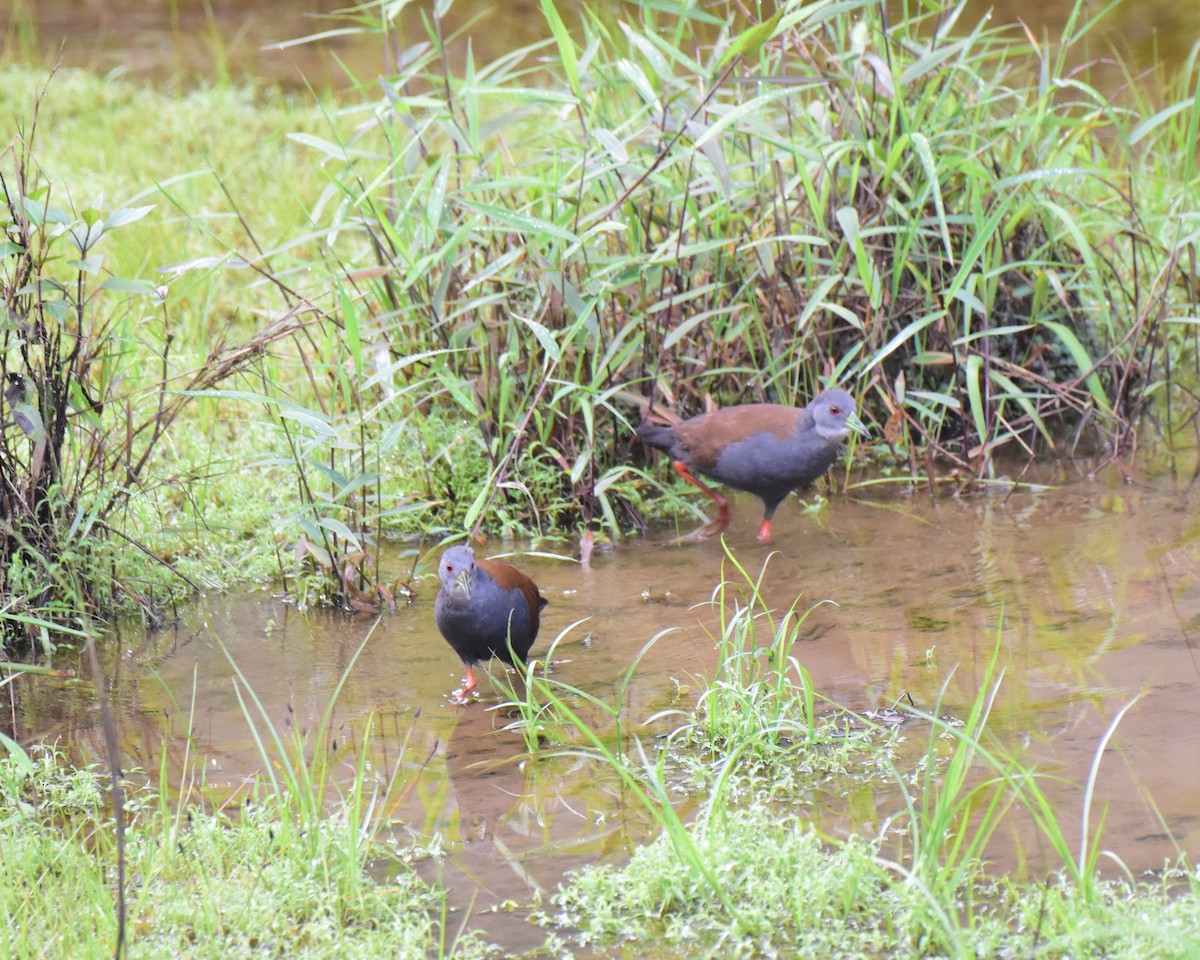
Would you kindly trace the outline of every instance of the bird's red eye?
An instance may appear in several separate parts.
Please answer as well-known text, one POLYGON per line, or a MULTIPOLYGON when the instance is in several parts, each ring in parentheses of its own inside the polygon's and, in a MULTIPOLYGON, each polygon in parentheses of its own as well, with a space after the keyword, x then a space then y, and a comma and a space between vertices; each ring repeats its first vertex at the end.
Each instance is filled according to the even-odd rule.
POLYGON ((838 415, 840 412, 840 408, 835 405, 829 408, 831 413, 834 415, 838 415))

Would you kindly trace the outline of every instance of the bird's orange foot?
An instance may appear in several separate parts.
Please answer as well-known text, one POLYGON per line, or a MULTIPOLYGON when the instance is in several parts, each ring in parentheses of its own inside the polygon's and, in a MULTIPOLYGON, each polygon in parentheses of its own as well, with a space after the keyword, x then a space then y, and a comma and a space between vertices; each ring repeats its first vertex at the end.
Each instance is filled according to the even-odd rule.
POLYGON ((764 520, 761 525, 757 535, 757 538, 760 542, 765 543, 769 542, 771 531, 771 520, 764 520))
POLYGON ((471 667, 467 667, 465 677, 465 682, 463 687, 452 692, 450 703, 456 705, 461 705, 470 702, 470 694, 475 691, 477 685, 471 667))

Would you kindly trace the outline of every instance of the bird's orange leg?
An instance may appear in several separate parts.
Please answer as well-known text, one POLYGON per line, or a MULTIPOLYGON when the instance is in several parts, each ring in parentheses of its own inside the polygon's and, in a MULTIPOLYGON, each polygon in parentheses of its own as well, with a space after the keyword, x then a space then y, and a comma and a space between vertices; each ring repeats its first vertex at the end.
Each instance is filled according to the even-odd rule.
POLYGON ((680 542, 684 541, 704 539, 721 534, 728 527, 730 520, 730 513, 727 499, 718 492, 696 478, 690 471, 683 461, 677 460, 672 462, 672 468, 681 478, 705 492, 718 506, 718 517, 692 533, 680 538, 680 542))
POLYGON ((473 674, 473 670, 471 666, 467 664, 465 672, 465 683, 463 687, 457 690, 453 691, 450 702, 453 704, 464 704, 469 702, 469 694, 476 689, 477 684, 473 674))
POLYGON ((766 543, 770 540, 771 519, 764 519, 757 535, 757 539, 761 542, 766 543))

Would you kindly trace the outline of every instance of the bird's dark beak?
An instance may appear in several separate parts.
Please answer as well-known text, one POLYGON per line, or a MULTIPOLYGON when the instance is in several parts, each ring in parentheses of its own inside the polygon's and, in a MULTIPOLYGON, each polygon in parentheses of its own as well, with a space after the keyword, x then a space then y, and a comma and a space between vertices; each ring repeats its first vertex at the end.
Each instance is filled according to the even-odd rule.
POLYGON ((871 435, 869 430, 855 413, 851 413, 846 420, 846 425, 852 430, 864 438, 870 439, 871 435))

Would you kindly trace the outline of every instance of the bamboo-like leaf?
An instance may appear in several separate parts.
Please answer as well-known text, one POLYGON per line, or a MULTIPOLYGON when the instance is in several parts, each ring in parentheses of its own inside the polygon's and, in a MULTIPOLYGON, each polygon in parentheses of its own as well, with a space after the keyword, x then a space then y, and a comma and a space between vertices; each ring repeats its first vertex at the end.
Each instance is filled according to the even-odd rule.
POLYGON ((773 36, 785 9, 781 6, 769 19, 749 28, 737 36, 716 64, 716 69, 720 70, 737 56, 753 57, 773 36))
POLYGON ((983 366, 983 359, 981 355, 972 353, 967 357, 966 368, 966 384, 970 409, 977 436, 981 445, 986 445, 989 437, 988 418, 983 399, 980 376, 983 366))
POLYGON ((431 238, 435 236, 441 225, 450 168, 450 164, 442 161, 436 171, 429 194, 429 202, 426 206, 425 221, 429 228, 429 234, 431 238))
POLYGON ((1095 364, 1073 330, 1064 324, 1048 320, 1038 320, 1038 324, 1052 331, 1073 359, 1091 395, 1099 408, 1111 412, 1111 404, 1098 374, 1095 369, 1095 364))
POLYGON ((615 68, 631 82, 644 103, 656 113, 661 113, 661 105, 657 94, 645 73, 639 65, 627 59, 616 61, 615 68))
POLYGON ((700 312, 680 323, 664 337, 661 348, 665 351, 670 351, 689 336, 695 328, 716 316, 731 315, 741 308, 722 307, 717 309, 700 312))
POLYGON ((705 125, 697 120, 689 120, 687 124, 688 131, 696 137, 696 146, 711 165, 721 187, 723 196, 728 200, 731 194, 731 183, 729 171, 721 151, 719 142, 708 135, 705 125))
POLYGON ((936 310, 912 321, 903 329, 895 335, 871 358, 866 367, 862 370, 862 374, 869 372, 903 344, 915 338, 917 334, 933 323, 945 317, 945 310, 936 310))
POLYGON ((381 476, 375 472, 369 471, 351 479, 339 488, 333 496, 332 500, 339 503, 346 500, 350 495, 364 488, 373 486, 381 480, 381 476))
POLYGON ((346 341, 346 347, 354 364, 356 377, 361 379, 363 372, 363 363, 362 346, 356 305, 345 285, 338 284, 338 291, 340 310, 346 341))
POLYGON ((292 420, 310 429, 314 434, 330 438, 336 437, 338 433, 323 414, 307 409, 290 409, 281 407, 279 412, 282 417, 292 420))
POLYGON ((604 149, 607 154, 618 164, 628 163, 629 155, 623 142, 609 130, 599 127, 592 127, 592 134, 604 149))
MULTIPOLYGON (((26 777, 32 776, 35 771, 35 766, 28 754, 15 740, 0 731, 0 747, 4 748, 7 761, 15 766, 26 777)), ((12 664, 5 664, 6 669, 14 671, 22 665, 12 664)), ((46 668, 30 667, 28 672, 39 673, 46 668)))
POLYGON ((882 291, 878 271, 862 240, 857 209, 851 206, 844 206, 835 211, 835 217, 854 253, 856 265, 860 281, 869 298, 871 305, 878 308, 882 291))
POLYGON ((288 139, 300 144, 317 150, 332 158, 345 162, 349 160, 349 155, 343 146, 320 137, 310 134, 297 132, 287 134, 288 139))
POLYGON ((1056 447, 1052 436, 1029 396, 1020 389, 1014 381, 995 368, 990 368, 988 378, 1001 387, 1005 396, 1019 405, 1026 414, 1052 450, 1056 447))
POLYGON ((525 233, 528 239, 535 239, 542 235, 575 243, 577 237, 572 232, 548 221, 522 213, 495 206, 474 201, 461 200, 463 206, 498 222, 504 226, 525 233))
POLYGON ((361 549, 362 545, 357 535, 342 521, 333 517, 324 517, 317 519, 316 524, 320 527, 324 528, 343 538, 356 549, 361 549))
POLYGON ((956 274, 943 295, 947 298, 953 298, 961 286, 966 282, 987 245, 993 241, 997 228, 1016 195, 1015 193, 1007 193, 994 205, 985 222, 979 226, 965 252, 956 274))
POLYGON ((310 461, 313 468, 319 472, 332 482, 335 486, 342 487, 346 486, 349 482, 348 478, 341 472, 336 470, 320 460, 315 458, 310 461))
POLYGON ((954 252, 948 228, 944 199, 942 195, 938 168, 929 140, 923 133, 913 132, 910 140, 916 148, 918 156, 925 171, 934 199, 939 229, 949 264, 954 265, 954 252))
POLYGON ((408 355, 394 360, 390 360, 364 381, 360 387, 364 391, 391 379, 398 372, 415 364, 423 364, 427 361, 436 357, 451 355, 462 351, 448 350, 429 350, 408 355))
POLYGON ((530 318, 518 317, 519 320, 529 328, 542 346, 551 361, 557 363, 561 358, 561 349, 553 333, 542 324, 530 318))

